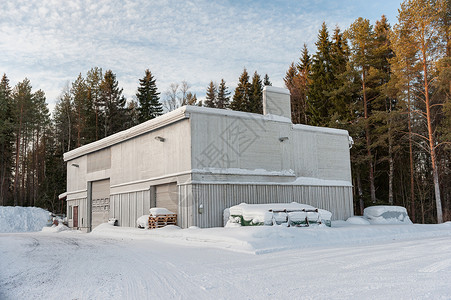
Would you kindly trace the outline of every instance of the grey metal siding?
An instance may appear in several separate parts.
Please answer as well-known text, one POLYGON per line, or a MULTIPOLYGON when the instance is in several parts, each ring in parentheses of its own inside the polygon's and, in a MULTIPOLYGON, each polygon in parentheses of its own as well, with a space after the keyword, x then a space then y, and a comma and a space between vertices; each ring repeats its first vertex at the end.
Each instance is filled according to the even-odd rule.
POLYGON ((188 197, 185 193, 192 193, 192 199, 191 212, 188 212, 188 208, 184 208, 181 216, 189 221, 183 220, 182 227, 196 226, 203 227, 214 227, 223 226, 223 219, 222 215, 225 208, 244 202, 250 204, 273 203, 284 203, 297 202, 307 204, 333 212, 333 220, 344 219, 352 215, 352 187, 346 186, 305 186, 283 185, 257 185, 223 184, 194 184, 180 188, 180 197, 188 197), (203 213, 199 215, 198 211, 199 205, 203 205, 203 213))
POLYGON ((161 207, 166 208, 171 211, 175 213, 178 213, 178 192, 177 183, 173 183, 165 184, 156 186, 156 207, 161 207))
POLYGON ((144 190, 140 191, 137 191, 111 195, 110 199, 111 203, 110 217, 118 219, 118 225, 128 227, 137 227, 136 221, 140 216, 149 214, 149 208, 151 207, 150 200, 150 190, 144 190))

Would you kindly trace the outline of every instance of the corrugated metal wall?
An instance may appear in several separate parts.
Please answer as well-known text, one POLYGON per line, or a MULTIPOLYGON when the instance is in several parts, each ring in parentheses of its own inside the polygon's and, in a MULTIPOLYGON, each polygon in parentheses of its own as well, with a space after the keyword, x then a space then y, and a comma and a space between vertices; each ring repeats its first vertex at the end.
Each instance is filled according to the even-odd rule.
POLYGON ((110 217, 118 220, 119 226, 132 227, 137 227, 136 221, 140 216, 149 214, 149 208, 151 207, 150 200, 150 190, 144 190, 118 194, 110 195, 110 217))
POLYGON ((212 227, 223 226, 223 210, 228 207, 244 202, 251 204, 272 203, 284 203, 297 202, 307 204, 333 212, 333 220, 349 218, 353 213, 352 194, 352 187, 346 186, 302 186, 280 185, 255 185, 233 184, 194 184, 179 187, 180 201, 184 200, 187 204, 191 204, 185 210, 180 209, 181 215, 183 219, 182 227, 188 227, 194 225, 200 227, 212 227), (203 204, 203 213, 199 215, 198 210, 200 204, 203 204), (191 198, 189 193, 192 193, 191 198))

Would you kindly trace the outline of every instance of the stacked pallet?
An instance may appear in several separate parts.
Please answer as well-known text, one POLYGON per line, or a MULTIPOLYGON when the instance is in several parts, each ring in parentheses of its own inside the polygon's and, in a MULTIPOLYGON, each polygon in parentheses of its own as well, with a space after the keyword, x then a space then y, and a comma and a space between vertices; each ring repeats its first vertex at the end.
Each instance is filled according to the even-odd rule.
POLYGON ((177 214, 165 214, 161 215, 155 215, 157 216, 150 215, 149 217, 148 226, 149 224, 149 229, 152 229, 164 227, 168 225, 176 225, 177 223, 177 214))

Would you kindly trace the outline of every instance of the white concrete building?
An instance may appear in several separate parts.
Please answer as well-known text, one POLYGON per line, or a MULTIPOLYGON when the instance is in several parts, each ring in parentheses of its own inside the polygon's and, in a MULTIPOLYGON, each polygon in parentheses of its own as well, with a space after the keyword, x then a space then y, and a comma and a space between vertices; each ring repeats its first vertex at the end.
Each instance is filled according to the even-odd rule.
POLYGON ((349 142, 348 131, 291 124, 290 99, 288 90, 274 87, 264 87, 264 115, 194 106, 185 106, 142 124, 63 154, 67 165, 67 211, 70 226, 88 231, 109 218, 116 218, 120 226, 136 226, 136 219, 153 207, 165 207, 178 213, 178 225, 184 228, 191 226, 206 227, 223 226, 222 212, 225 208, 244 202, 249 203, 298 202, 312 205, 333 212, 333 219, 345 219, 353 214, 349 142))

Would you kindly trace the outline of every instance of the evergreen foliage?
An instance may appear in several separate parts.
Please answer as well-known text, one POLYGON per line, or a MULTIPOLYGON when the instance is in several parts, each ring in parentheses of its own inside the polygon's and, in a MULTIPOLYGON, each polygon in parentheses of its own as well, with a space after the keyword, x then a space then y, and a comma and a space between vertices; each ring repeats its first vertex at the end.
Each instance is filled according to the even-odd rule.
POLYGON ((331 106, 333 106, 330 100, 330 94, 333 89, 334 81, 334 71, 332 67, 331 54, 331 44, 327 27, 325 23, 323 23, 318 35, 318 41, 316 42, 317 50, 312 59, 310 77, 311 83, 308 89, 308 116, 312 125, 324 126, 329 123, 330 117, 329 111, 331 106))
POLYGON ((217 106, 217 102, 218 92, 216 84, 211 81, 210 82, 206 91, 206 98, 204 104, 205 107, 215 108, 217 106))
POLYGON ((137 110, 138 114, 138 119, 139 123, 141 123, 154 118, 161 115, 163 111, 162 105, 159 100, 159 93, 156 86, 156 80, 151 73, 150 69, 146 69, 145 74, 143 78, 139 80, 139 86, 136 95, 138 102, 137 110))
POLYGON ((272 82, 271 84, 268 74, 265 74, 263 84, 265 86, 272 86, 272 82))
POLYGON ((227 88, 226 83, 223 78, 221 81, 218 88, 217 100, 216 105, 217 108, 224 109, 228 108, 230 104, 230 93, 228 90, 228 86, 227 88))
POLYGON ((239 81, 234 93, 232 103, 231 101, 230 108, 234 110, 249 112, 251 111, 250 99, 251 95, 251 85, 249 82, 249 76, 245 68, 239 79, 239 81))
POLYGON ((252 82, 250 88, 250 93, 249 104, 250 112, 262 114, 263 112, 263 86, 262 81, 259 74, 255 71, 253 76, 252 78, 252 82))

